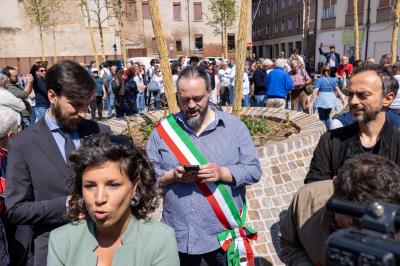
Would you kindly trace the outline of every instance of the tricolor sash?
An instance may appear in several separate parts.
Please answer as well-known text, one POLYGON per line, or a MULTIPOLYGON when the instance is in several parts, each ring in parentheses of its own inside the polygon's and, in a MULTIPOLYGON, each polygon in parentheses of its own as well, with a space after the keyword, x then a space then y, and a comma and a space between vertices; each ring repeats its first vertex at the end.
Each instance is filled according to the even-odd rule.
MULTIPOLYGON (((243 202, 243 209, 239 212, 233 200, 231 195, 228 191, 223 182, 206 182, 202 179, 198 179, 196 183, 199 188, 208 201, 214 212, 221 224, 226 230, 216 235, 221 246, 227 253, 228 261, 228 265, 235 266, 254 265, 254 256, 248 239, 257 240, 257 232, 249 226, 245 226, 246 212, 247 210, 245 198, 243 202)), ((197 148, 183 129, 177 123, 173 115, 169 115, 156 125, 156 129, 160 136, 177 159, 181 165, 204 165, 208 163, 206 159, 197 148)))

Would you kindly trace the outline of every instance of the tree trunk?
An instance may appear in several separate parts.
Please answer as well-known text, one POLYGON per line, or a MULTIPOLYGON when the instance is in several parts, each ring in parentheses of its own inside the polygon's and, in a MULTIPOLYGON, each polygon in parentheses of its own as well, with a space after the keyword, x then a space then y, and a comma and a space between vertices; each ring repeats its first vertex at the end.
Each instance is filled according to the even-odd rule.
MULTIPOLYGON (((99 62, 97 49, 92 27, 91 22, 91 18, 90 18, 88 6, 84 6, 85 9, 87 14, 87 22, 88 24, 87 29, 89 34, 92 47, 92 53, 97 67, 99 67, 99 62)), ((84 11, 82 6, 82 14, 84 17, 84 11)))
POLYGON ((41 49, 41 60, 44 61, 45 61, 44 50, 44 44, 43 35, 43 31, 41 27, 39 26, 40 41, 41 49))
POLYGON ((239 28, 237 36, 236 52, 235 57, 236 69, 234 94, 233 115, 240 117, 242 101, 242 88, 243 84, 244 68, 246 54, 246 50, 248 27, 248 16, 250 0, 242 0, 241 3, 240 15, 239 28))
POLYGON ((121 16, 120 21, 120 43, 123 59, 124 64, 126 64, 127 60, 127 54, 125 40, 125 24, 124 22, 125 16, 121 16))
POLYGON ((99 31, 100 41, 102 56, 102 62, 105 62, 106 60, 105 50, 104 43, 104 39, 102 27, 101 13, 100 4, 100 0, 98 0, 97 3, 97 13, 96 11, 98 27, 99 31))
POLYGON ((57 61, 57 46, 56 35, 54 26, 53 25, 52 32, 53 45, 54 51, 54 63, 58 62, 57 61))
POLYGON ((102 56, 102 60, 103 62, 106 61, 106 56, 105 52, 104 39, 102 27, 101 22, 99 22, 98 25, 99 31, 100 41, 102 56))
POLYGON ((149 0, 148 2, 153 29, 158 50, 160 58, 161 69, 163 78, 164 86, 165 93, 170 113, 176 113, 180 111, 176 101, 176 97, 174 92, 174 88, 172 78, 171 68, 169 63, 168 52, 166 41, 164 37, 163 31, 163 27, 161 22, 158 4, 158 0, 149 0))
POLYGON ((396 63, 397 59, 397 54, 398 34, 399 27, 400 13, 400 0, 395 1, 394 16, 393 30, 392 37, 391 50, 392 60, 392 64, 396 63))
POLYGON ((359 49, 359 38, 358 21, 358 0, 353 0, 354 18, 354 33, 355 51, 355 60, 359 60, 359 54, 360 56, 359 49))

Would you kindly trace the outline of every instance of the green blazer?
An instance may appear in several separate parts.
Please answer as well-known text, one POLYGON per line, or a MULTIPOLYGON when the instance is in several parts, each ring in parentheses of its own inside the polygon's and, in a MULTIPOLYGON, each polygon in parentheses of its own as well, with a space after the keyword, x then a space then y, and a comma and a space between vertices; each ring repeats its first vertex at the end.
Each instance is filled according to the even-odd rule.
MULTIPOLYGON (((157 265, 164 266, 180 266, 175 234, 172 228, 160 222, 152 220, 147 221, 143 220, 138 220, 132 215, 126 231, 121 238, 122 245, 114 253, 112 265, 137 266, 157 265)), ((49 239, 47 263, 48 266, 59 266, 63 265, 78 266, 97 266, 97 257, 95 250, 98 245, 95 235, 95 223, 90 219, 70 223, 51 231, 49 239)))

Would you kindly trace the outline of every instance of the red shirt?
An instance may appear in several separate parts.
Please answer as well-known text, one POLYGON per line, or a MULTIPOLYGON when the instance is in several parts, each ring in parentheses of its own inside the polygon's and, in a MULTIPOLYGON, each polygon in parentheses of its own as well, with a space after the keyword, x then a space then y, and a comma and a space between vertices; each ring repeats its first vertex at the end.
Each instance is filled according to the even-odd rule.
POLYGON ((337 74, 341 76, 342 76, 345 71, 347 70, 348 72, 348 74, 352 74, 353 70, 353 65, 351 64, 345 64, 347 65, 340 64, 337 69, 337 74))

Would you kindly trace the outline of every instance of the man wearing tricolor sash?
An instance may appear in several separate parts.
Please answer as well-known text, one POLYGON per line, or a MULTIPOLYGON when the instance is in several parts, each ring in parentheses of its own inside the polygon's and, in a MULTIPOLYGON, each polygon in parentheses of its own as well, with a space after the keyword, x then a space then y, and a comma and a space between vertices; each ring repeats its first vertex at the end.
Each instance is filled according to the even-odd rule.
POLYGON ((177 96, 182 112, 167 117, 159 123, 150 138, 147 148, 148 156, 153 163, 157 173, 160 187, 164 189, 165 193, 163 207, 162 221, 174 228, 180 256, 181 265, 200 265, 203 259, 208 265, 254 265, 254 255, 249 242, 257 237, 256 231, 247 224, 246 217, 245 186, 256 183, 261 177, 261 167, 257 153, 247 128, 240 120, 229 114, 217 110, 209 105, 210 87, 207 75, 204 71, 196 67, 187 67, 182 72, 177 82, 177 96))

